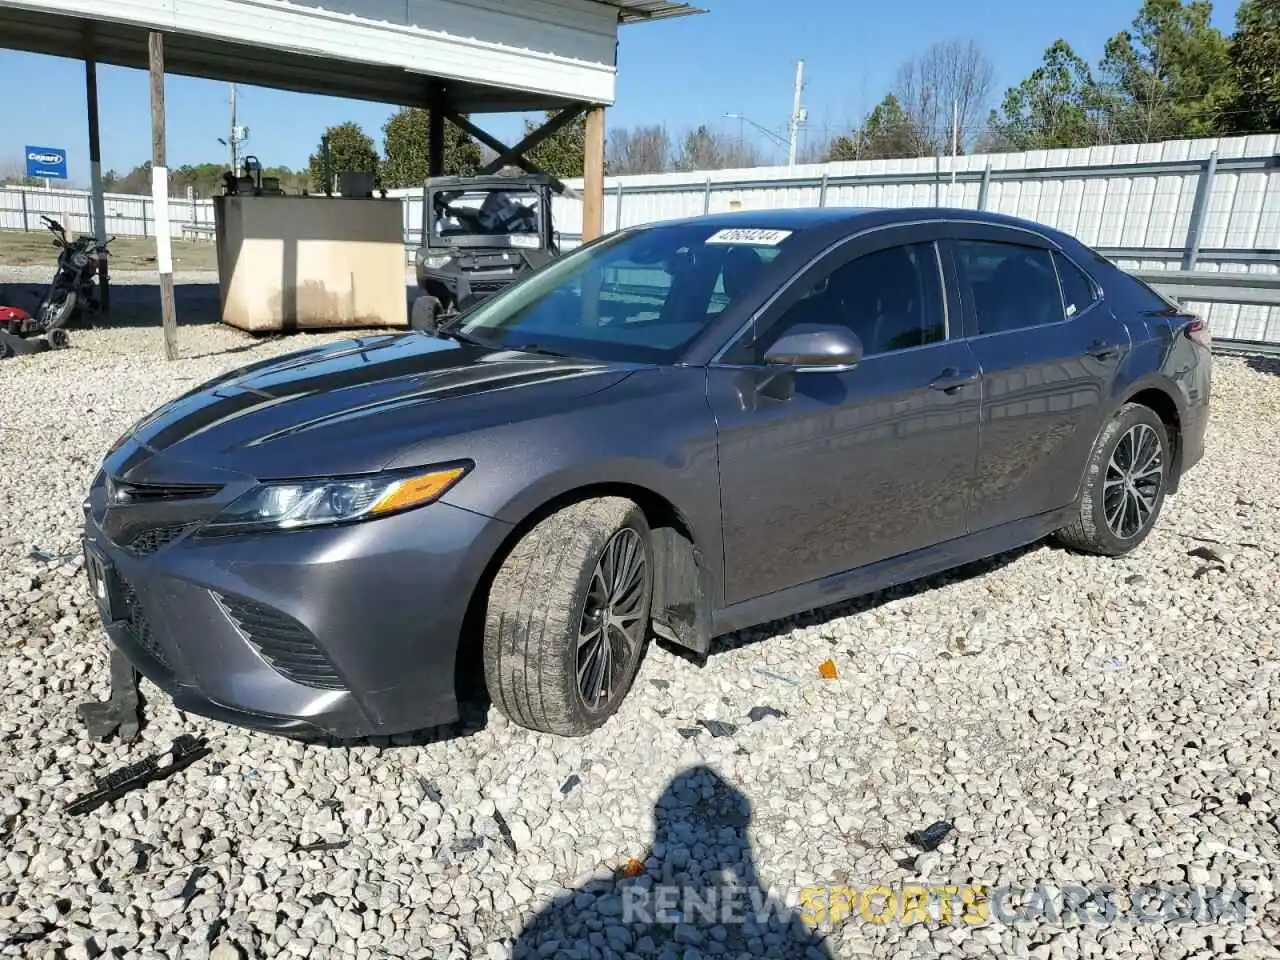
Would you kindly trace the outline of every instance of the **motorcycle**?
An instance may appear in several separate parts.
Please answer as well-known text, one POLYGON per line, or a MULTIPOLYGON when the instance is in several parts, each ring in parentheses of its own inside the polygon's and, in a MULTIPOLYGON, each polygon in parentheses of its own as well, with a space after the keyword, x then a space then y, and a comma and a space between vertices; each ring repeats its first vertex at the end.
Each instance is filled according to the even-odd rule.
POLYGON ((100 310, 95 281, 100 266, 108 255, 108 246, 115 238, 99 243, 92 237, 82 236, 69 241, 62 225, 50 217, 40 216, 54 237, 54 244, 59 250, 55 276, 33 316, 20 307, 0 305, 0 359, 11 356, 26 355, 69 346, 67 328, 74 319, 83 318, 93 322, 100 310))
POLYGON ((101 264, 107 260, 109 244, 114 241, 114 237, 99 243, 93 236, 81 236, 69 241, 64 227, 56 220, 42 214, 41 219, 54 237, 54 245, 59 248, 57 267, 54 279, 38 309, 35 320, 41 334, 67 327, 76 318, 92 324, 100 311, 95 279, 101 264))

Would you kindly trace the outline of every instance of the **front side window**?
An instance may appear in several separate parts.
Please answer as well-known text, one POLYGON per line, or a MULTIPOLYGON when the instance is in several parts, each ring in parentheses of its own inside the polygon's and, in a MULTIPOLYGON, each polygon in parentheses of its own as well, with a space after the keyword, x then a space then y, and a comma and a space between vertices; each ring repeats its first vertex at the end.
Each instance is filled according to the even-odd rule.
POLYGON ((490 346, 544 350, 595 359, 673 363, 718 315, 743 296, 767 272, 794 235, 782 230, 726 230, 703 224, 671 224, 617 234, 599 243, 576 250, 466 313, 451 330, 490 346))
POLYGON ((945 340, 947 335, 945 305, 935 244, 917 243, 884 249, 853 259, 810 282, 800 300, 791 305, 770 332, 770 344, 787 331, 802 325, 832 325, 848 327, 863 343, 864 356, 868 357, 945 340))
POLYGON ((955 246, 958 264, 971 294, 979 335, 1006 332, 1057 323, 1065 319, 1062 297, 1050 250, 1013 243, 967 240, 957 240, 955 246))

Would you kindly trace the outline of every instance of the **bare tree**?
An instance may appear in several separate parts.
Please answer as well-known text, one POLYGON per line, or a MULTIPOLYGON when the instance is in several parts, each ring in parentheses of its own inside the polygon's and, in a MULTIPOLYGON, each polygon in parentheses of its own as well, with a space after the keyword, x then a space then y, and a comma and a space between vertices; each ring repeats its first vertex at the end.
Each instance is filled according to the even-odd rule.
POLYGON ((798 152, 798 163, 805 164, 821 163, 826 161, 831 151, 832 139, 824 133, 820 136, 805 139, 798 152))
POLYGON ((695 171, 721 169, 734 169, 760 166, 762 162, 758 149, 751 142, 728 137, 714 131, 704 124, 687 132, 684 137, 680 154, 676 161, 676 170, 695 171))
POLYGON ((22 159, 4 158, 0 160, 0 184, 15 184, 20 185, 28 183, 25 164, 22 159))
POLYGON ((929 156, 936 152, 951 153, 953 108, 958 118, 959 144, 962 150, 966 150, 985 129, 994 74, 993 65, 974 40, 956 40, 935 43, 918 57, 904 63, 899 70, 895 92, 916 133, 915 153, 929 156))
POLYGON ((618 128, 609 132, 606 143, 606 168, 611 175, 659 173, 669 171, 672 161, 672 151, 670 138, 664 125, 653 125, 628 129, 618 128))

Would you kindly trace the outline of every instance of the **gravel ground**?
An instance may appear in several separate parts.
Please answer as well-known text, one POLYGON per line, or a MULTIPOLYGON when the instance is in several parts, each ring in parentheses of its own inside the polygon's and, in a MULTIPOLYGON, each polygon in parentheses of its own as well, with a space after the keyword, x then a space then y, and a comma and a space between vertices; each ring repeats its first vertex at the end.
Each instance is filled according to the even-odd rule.
POLYGON ((1280 364, 1218 358, 1209 451, 1139 552, 1118 562, 1039 546, 903 589, 727 638, 703 669, 655 646, 624 709, 603 729, 579 741, 531 734, 479 709, 458 727, 401 743, 312 747, 181 716, 150 686, 141 743, 89 742, 75 719, 75 704, 107 694, 106 652, 76 548, 82 492, 108 443, 155 404, 226 368, 325 339, 308 335, 262 342, 214 324, 182 330, 183 360, 162 363, 159 330, 137 327, 76 334, 72 350, 6 361, 0 371, 0 598, 0 955, 42 957, 399 957, 612 956, 1279 957, 1280 915, 1276 905, 1280 728, 1275 624, 1280 613, 1280 364), (795 889, 811 885, 900 886, 914 883, 1064 888, 1112 886, 1120 910, 1141 884, 1222 885, 1243 895, 1244 919, 1199 923, 1090 923, 1038 915, 1017 923, 867 922, 859 912, 819 925, 823 945, 801 943, 795 889), (78 818, 63 810, 101 772, 161 750, 180 732, 209 735, 214 754, 175 776, 78 818), (677 883, 705 898, 732 890, 772 890, 784 906, 745 925, 694 913, 683 924, 643 923, 644 890, 677 883), (955 828, 929 852, 905 836, 942 819, 955 828), (824 679, 818 665, 830 658, 839 676, 824 679))

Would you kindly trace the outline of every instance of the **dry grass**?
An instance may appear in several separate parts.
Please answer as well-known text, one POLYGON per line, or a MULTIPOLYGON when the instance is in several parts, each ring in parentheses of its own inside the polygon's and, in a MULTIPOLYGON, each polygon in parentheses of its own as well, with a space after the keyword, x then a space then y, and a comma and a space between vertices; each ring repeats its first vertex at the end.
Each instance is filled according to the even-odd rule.
MULTIPOLYGON (((29 231, 0 230, 0 266, 37 266, 46 264, 52 269, 55 259, 55 252, 50 235, 44 229, 29 231)), ((141 270, 154 269, 156 255, 154 238, 119 237, 110 244, 111 266, 121 270, 141 270)), ((172 244, 175 269, 192 270, 216 270, 216 248, 212 241, 176 241, 172 244)))

